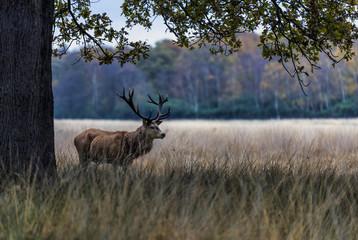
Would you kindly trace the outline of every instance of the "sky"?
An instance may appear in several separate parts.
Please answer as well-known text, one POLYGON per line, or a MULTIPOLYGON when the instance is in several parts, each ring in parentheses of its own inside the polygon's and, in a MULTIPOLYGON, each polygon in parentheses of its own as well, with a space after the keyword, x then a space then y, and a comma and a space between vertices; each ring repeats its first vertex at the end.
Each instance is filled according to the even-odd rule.
MULTIPOLYGON (((154 46, 156 42, 165 39, 175 39, 174 35, 166 31, 166 26, 165 26, 161 17, 157 17, 153 23, 152 29, 148 32, 147 30, 142 27, 138 26, 133 28, 128 31, 129 33, 128 37, 130 41, 136 41, 140 40, 145 41, 150 45, 154 46)), ((122 12, 120 7, 124 0, 91 0, 91 10, 95 13, 101 13, 106 12, 107 14, 113 22, 112 25, 114 28, 118 30, 125 25, 125 18, 121 14, 122 12)))

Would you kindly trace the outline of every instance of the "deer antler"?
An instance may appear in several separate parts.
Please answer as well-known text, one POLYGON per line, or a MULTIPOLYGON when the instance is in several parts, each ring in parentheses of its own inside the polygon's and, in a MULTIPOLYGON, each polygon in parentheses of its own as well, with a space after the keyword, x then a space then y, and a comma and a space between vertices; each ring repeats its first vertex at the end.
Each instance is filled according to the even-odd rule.
POLYGON ((154 104, 158 106, 158 111, 156 117, 151 120, 155 122, 160 121, 169 117, 171 112, 170 110, 170 106, 169 105, 167 113, 163 114, 161 114, 161 111, 164 103, 168 101, 168 96, 166 96, 166 99, 159 91, 158 96, 159 94, 159 100, 158 102, 154 101, 150 95, 148 93, 149 100, 146 101, 153 104, 154 104))
POLYGON ((152 112, 150 112, 150 114, 148 118, 141 115, 140 113, 138 104, 137 103, 137 107, 135 107, 133 101, 134 89, 130 90, 129 88, 128 95, 129 96, 127 99, 125 92, 125 88, 123 88, 123 93, 121 96, 117 91, 117 96, 123 99, 130 107, 136 115, 145 120, 149 122, 153 120, 149 119, 151 118, 152 112))
POLYGON ((141 115, 139 110, 139 106, 135 107, 134 103, 133 102, 134 89, 128 91, 128 99, 126 96, 125 92, 125 88, 123 88, 123 93, 121 96, 117 91, 117 96, 123 99, 130 107, 136 115, 145 120, 149 122, 157 122, 167 118, 170 116, 170 107, 169 105, 167 113, 161 115, 161 111, 164 103, 168 101, 168 97, 167 95, 165 99, 162 94, 159 93, 159 100, 158 102, 154 101, 150 95, 148 93, 149 100, 146 101, 148 102, 157 105, 158 107, 157 115, 153 118, 151 120, 152 112, 153 111, 150 112, 149 117, 145 117, 141 115))

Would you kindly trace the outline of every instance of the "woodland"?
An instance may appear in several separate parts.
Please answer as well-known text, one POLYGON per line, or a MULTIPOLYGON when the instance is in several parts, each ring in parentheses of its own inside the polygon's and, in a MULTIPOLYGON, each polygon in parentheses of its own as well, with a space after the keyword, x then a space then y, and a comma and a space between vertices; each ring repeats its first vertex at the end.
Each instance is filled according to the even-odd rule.
POLYGON ((356 117, 357 85, 357 49, 354 44, 358 38, 358 14, 357 1, 345 0, 269 0, 220 1, 208 0, 186 1, 124 0, 121 8, 126 20, 125 28, 114 30, 106 13, 92 13, 90 0, 36 0, 25 3, 21 1, 3 1, 0 7, 0 170, 0 239, 274 239, 358 239, 358 162, 357 119, 303 119, 252 121, 166 121, 161 127, 167 134, 164 140, 155 142, 153 150, 126 168, 101 164, 84 167, 79 162, 73 143, 74 136, 89 128, 132 131, 139 126, 138 121, 72 120, 58 118, 101 118, 114 119, 135 118, 132 110, 115 95, 124 87, 135 89, 136 102, 143 114, 150 112, 146 94, 156 95, 157 91, 168 95, 172 113, 171 119, 194 118, 224 119, 229 118, 356 117), (157 16, 163 19, 168 31, 176 36, 176 44, 165 40, 151 47, 144 41, 130 42, 128 38, 132 27, 139 24, 149 31, 153 21, 157 16), (72 43, 82 45, 78 54, 68 51, 72 43), (261 36, 252 34, 261 28, 261 36))
POLYGON ((222 55, 212 55, 206 47, 190 50, 174 44, 169 40, 160 41, 150 49, 149 58, 134 64, 121 65, 114 63, 110 65, 99 65, 97 61, 86 63, 74 51, 60 58, 52 58, 55 118, 66 118, 81 119, 85 118, 104 119, 132 119, 136 117, 128 107, 116 95, 117 91, 121 92, 122 88, 134 88, 140 109, 149 113, 150 107, 146 101, 147 93, 154 94, 159 91, 169 96, 172 113, 171 119, 242 119, 293 118, 323 118, 354 117, 358 116, 358 58, 354 57, 349 61, 338 63, 334 68, 328 58, 322 55, 318 66, 321 68, 302 80, 308 85, 302 89, 296 78, 291 77, 279 62, 262 58, 261 49, 257 47, 259 36, 253 33, 243 35, 241 39, 243 44, 239 52, 228 56, 222 55))
POLYGON ((20 1, 5 1, 0 8, 0 66, 1 76, 0 97, 0 157, 1 163, 0 176, 15 176, 30 171, 32 175, 42 179, 57 176, 54 137, 54 118, 123 118, 127 115, 114 95, 124 86, 119 82, 126 80, 128 87, 135 87, 142 99, 137 99, 147 112, 151 110, 143 105, 145 94, 151 91, 160 91, 170 96, 174 118, 261 118, 310 117, 354 116, 354 112, 346 111, 348 105, 354 105, 355 78, 350 77, 340 64, 344 61, 354 60, 355 54, 354 44, 358 36, 356 21, 358 17, 357 1, 326 0, 314 1, 265 1, 175 1, 127 0, 122 3, 120 14, 125 17, 124 26, 119 29, 113 29, 112 21, 106 13, 93 13, 90 0, 59 0, 51 1, 37 0, 25 5, 20 1), (161 16, 168 31, 175 35, 177 47, 162 43, 153 48, 145 41, 129 41, 132 27, 140 25, 150 32, 153 20, 161 16), (67 65, 77 61, 71 59, 66 66, 54 61, 52 69, 52 56, 68 58, 70 46, 82 45, 77 58, 82 58, 89 65, 76 64, 72 69, 67 65), (314 86, 314 73, 327 75, 314 86), (342 67, 341 72, 325 71, 325 66, 342 67), (208 49, 207 53, 183 50, 179 47, 191 49, 208 49), (245 39, 245 34, 257 32, 260 27, 260 35, 245 39), (261 50, 261 54, 252 54, 255 45, 261 50), (169 55, 168 60, 159 60, 161 55, 169 55), (119 64, 98 69, 100 65, 113 64, 119 64), (241 50, 247 40, 250 47, 241 50), (74 75, 68 80, 71 70, 74 75), (140 61, 148 58, 152 61, 140 61))

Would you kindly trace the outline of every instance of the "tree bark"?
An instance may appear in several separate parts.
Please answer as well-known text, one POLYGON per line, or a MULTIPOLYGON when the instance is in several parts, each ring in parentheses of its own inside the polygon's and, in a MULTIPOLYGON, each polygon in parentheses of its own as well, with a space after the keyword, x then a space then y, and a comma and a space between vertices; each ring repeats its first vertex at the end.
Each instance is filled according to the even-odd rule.
POLYGON ((345 87, 345 85, 342 74, 342 70, 339 66, 337 70, 338 72, 338 77, 340 85, 341 91, 341 98, 342 100, 340 101, 345 102, 346 98, 345 87))
POLYGON ((15 173, 34 173, 38 176, 53 176, 56 172, 56 165, 54 153, 53 97, 52 90, 51 59, 52 35, 52 28, 54 1, 38 0, 22 1, 18 0, 2 1, 0 8, 0 115, 0 166, 1 172, 6 174, 15 173))

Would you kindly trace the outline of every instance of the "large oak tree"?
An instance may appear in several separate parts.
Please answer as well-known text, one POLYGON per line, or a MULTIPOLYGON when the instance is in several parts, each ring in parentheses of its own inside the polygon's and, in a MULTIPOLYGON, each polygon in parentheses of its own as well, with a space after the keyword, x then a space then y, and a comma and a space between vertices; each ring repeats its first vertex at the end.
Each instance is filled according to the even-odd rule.
POLYGON ((127 38, 129 28, 136 24, 142 25, 149 29, 157 16, 162 16, 169 31, 176 35, 178 45, 193 48, 211 44, 211 52, 228 54, 239 51, 241 44, 240 35, 246 32, 261 31, 260 43, 263 57, 279 61, 291 75, 297 78, 301 86, 306 85, 300 76, 318 68, 319 54, 324 53, 335 64, 342 59, 349 60, 354 55, 352 48, 358 32, 355 23, 358 14, 357 1, 345 0, 241 0, 233 1, 199 0, 195 1, 183 0, 164 1, 160 0, 125 0, 122 6, 123 12, 127 19, 126 28, 116 30, 111 27, 111 21, 106 14, 93 14, 90 9, 90 0, 57 0, 53 1, 37 0, 23 1, 16 0, 3 2, 0 6, 0 69, 1 73, 0 96, 0 165, 1 173, 21 173, 30 169, 40 175, 53 175, 56 171, 54 151, 53 107, 51 69, 51 54, 58 56, 64 54, 73 43, 84 45, 79 55, 87 62, 97 58, 100 64, 109 64, 115 60, 123 64, 128 62, 135 63, 141 58, 147 58, 148 45, 144 42, 130 42, 127 38), (109 50, 105 47, 105 41, 116 42, 116 47, 109 50), (334 49, 339 49, 342 54, 334 55, 334 49))
POLYGON ((35 1, 3 1, 0 6, 0 114, 0 166, 2 174, 17 173, 25 171, 30 167, 37 166, 39 174, 47 174, 52 175, 55 171, 54 140, 53 107, 53 101, 51 77, 52 24, 53 20, 53 2, 41 0, 35 1))

